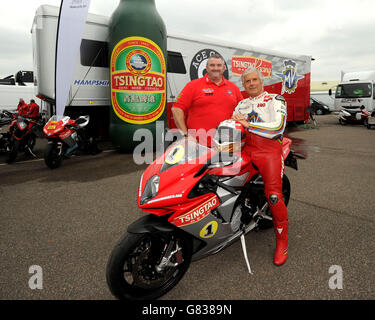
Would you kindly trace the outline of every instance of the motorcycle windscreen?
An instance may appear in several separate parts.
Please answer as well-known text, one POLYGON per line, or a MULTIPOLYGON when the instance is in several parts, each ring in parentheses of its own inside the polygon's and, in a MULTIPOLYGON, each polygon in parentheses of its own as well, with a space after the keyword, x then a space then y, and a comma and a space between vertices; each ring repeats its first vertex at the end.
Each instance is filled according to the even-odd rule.
POLYGON ((160 172, 163 172, 173 167, 187 162, 191 162, 195 164, 204 164, 207 162, 210 149, 209 148, 198 143, 192 139, 187 138, 183 138, 170 146, 162 157, 163 164, 160 172))

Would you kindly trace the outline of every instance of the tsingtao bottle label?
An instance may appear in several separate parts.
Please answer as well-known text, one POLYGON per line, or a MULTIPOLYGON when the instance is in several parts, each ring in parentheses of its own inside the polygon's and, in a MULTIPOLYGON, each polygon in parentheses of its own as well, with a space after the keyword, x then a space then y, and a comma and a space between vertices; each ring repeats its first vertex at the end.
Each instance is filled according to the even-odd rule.
POLYGON ((165 107, 166 97, 166 68, 165 59, 162 51, 158 45, 149 39, 142 37, 128 37, 118 42, 112 52, 111 59, 111 96, 113 109, 117 116, 124 121, 135 124, 144 124, 156 121, 163 113, 165 107))

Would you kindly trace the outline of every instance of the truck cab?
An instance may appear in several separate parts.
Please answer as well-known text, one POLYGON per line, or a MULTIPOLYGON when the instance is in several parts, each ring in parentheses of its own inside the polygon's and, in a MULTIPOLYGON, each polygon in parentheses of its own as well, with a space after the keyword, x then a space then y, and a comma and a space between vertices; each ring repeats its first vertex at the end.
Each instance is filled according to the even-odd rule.
POLYGON ((34 99, 39 106, 41 105, 41 100, 37 98, 35 93, 34 78, 33 71, 24 71, 22 70, 1 79, 0 80, 0 110, 6 110, 11 111, 16 110, 18 103, 20 98, 22 98, 28 103, 30 99, 34 99))
POLYGON ((366 110, 372 112, 375 108, 375 71, 368 71, 366 72, 355 72, 343 74, 342 80, 337 87, 335 94, 335 109, 339 111, 343 109, 348 112, 355 118, 357 113, 361 112, 360 107, 364 106, 366 110))

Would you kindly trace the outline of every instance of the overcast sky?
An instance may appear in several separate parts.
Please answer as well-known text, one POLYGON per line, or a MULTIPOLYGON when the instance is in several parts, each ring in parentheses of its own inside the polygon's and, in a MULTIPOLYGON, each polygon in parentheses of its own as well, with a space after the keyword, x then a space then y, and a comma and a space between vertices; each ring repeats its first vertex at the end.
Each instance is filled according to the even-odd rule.
MULTIPOLYGON (((311 55, 316 60, 312 62, 312 81, 339 80, 341 70, 350 71, 375 69, 375 0, 311 0, 307 1, 285 0, 155 0, 159 12, 163 18, 168 32, 192 35, 202 35, 264 48, 299 54, 311 55)), ((0 5, 1 18, 0 23, 0 78, 14 73, 19 70, 32 70, 32 48, 30 31, 36 9, 42 4, 60 5, 60 0, 19 0, 7 1, 1 0, 0 5)), ((91 0, 89 12, 110 16, 117 6, 120 0, 91 0)))

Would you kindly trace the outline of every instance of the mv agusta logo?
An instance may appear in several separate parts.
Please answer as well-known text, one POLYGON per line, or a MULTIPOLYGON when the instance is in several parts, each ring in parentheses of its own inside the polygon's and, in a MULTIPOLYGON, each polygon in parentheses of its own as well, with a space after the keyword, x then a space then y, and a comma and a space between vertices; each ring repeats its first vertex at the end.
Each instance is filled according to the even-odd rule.
POLYGON ((296 62, 295 62, 291 60, 285 60, 284 63, 284 68, 282 72, 283 73, 276 73, 276 76, 282 79, 283 84, 282 88, 281 95, 285 93, 286 92, 290 94, 292 94, 296 90, 298 82, 301 79, 305 77, 301 75, 297 75, 296 62))
POLYGON ((217 197, 215 196, 214 196, 196 208, 183 215, 178 217, 174 220, 174 224, 179 227, 184 226, 195 223, 201 220, 211 213, 211 211, 215 208, 220 204, 217 197))

